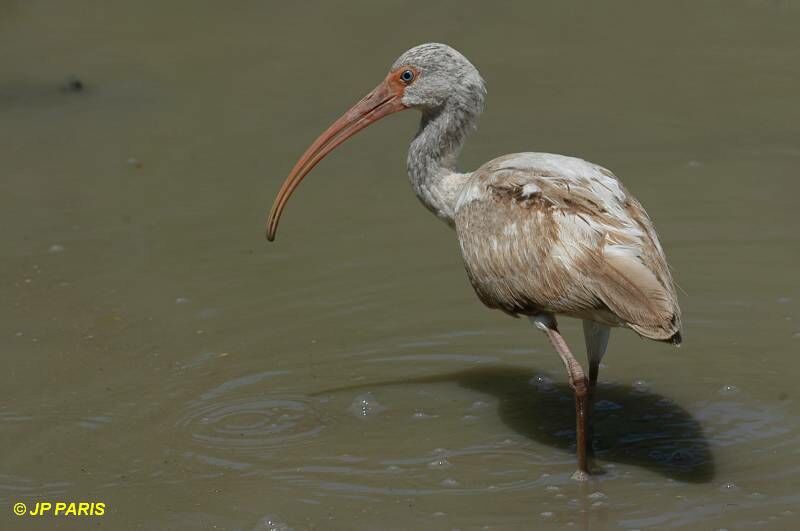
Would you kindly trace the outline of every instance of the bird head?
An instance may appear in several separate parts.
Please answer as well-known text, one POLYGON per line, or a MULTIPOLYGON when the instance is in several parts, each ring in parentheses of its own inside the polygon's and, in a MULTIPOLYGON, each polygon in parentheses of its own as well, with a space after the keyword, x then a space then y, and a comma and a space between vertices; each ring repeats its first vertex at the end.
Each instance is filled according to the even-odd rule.
POLYGON ((449 107, 463 111, 480 112, 485 94, 484 84, 477 70, 462 54, 445 44, 429 43, 414 47, 404 53, 395 61, 386 77, 371 91, 346 112, 315 140, 298 160, 280 188, 267 221, 267 240, 274 241, 280 217, 291 195, 306 175, 328 154, 346 140, 368 126, 391 114, 414 107, 426 114, 435 114, 449 107))
POLYGON ((402 54, 391 67, 390 75, 394 74, 401 82, 405 82, 406 86, 401 101, 406 107, 419 109, 424 112, 434 112, 449 106, 473 108, 477 111, 482 110, 485 93, 485 85, 476 68, 459 52, 446 44, 430 43, 414 47, 402 54))

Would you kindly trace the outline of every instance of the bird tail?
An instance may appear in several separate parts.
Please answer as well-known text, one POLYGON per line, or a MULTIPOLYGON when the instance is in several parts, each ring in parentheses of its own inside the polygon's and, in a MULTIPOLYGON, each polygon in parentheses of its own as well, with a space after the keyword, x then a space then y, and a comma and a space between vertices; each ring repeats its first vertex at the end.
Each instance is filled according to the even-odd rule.
POLYGON ((669 338, 665 340, 663 340, 664 342, 669 343, 676 346, 676 347, 680 347, 683 341, 681 331, 679 330, 669 338))

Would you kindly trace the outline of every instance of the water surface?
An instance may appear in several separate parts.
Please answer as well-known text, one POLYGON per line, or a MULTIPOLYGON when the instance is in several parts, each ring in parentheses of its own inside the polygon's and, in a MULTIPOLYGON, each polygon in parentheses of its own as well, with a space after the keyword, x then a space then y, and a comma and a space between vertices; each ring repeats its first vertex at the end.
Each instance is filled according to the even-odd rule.
MULTIPOLYGON (((792 2, 754 0, 734 2, 570 2, 316 3, 238 2, 234 4, 6 1, 0 4, 0 218, 0 333, 5 369, 0 379, 0 526, 4 529, 373 529, 793 529, 799 504, 800 430, 796 376, 800 370, 800 292, 797 285, 800 44, 800 6, 792 2), (528 324, 482 308, 465 279, 453 233, 419 206, 405 178, 405 151, 418 119, 410 112, 386 120, 345 145, 316 169, 293 199, 274 245, 263 241, 263 220, 278 185, 307 144, 341 112, 375 85, 402 50, 431 39, 451 43, 474 61, 489 84, 487 112, 461 158, 466 170, 503 153, 530 150, 575 154, 614 169, 654 217, 682 290, 686 343, 678 350, 616 331, 603 366, 596 427, 599 475, 587 484, 575 484, 573 405, 560 360, 528 324), (108 514, 91 520, 15 517, 14 502, 103 500, 108 514)), ((562 326, 575 351, 582 352, 580 328, 567 319, 562 326)))

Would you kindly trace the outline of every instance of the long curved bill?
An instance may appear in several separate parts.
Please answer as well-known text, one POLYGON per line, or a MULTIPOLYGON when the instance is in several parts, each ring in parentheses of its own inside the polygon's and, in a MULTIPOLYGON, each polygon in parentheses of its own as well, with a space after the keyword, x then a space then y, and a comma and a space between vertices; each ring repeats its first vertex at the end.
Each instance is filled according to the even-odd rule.
POLYGON ((283 183, 276 197, 267 221, 267 231, 266 236, 269 241, 274 240, 281 215, 291 195, 306 175, 328 154, 346 140, 361 130, 390 114, 403 110, 407 108, 402 102, 403 88, 390 73, 385 80, 338 119, 324 132, 313 143, 299 159, 283 183))

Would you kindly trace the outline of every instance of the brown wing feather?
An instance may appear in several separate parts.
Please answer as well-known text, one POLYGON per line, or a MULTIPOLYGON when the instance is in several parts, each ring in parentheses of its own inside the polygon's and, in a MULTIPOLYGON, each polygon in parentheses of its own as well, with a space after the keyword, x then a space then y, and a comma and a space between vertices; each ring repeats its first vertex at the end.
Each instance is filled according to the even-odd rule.
POLYGON ((628 326, 643 336, 653 339, 679 342, 680 312, 665 257, 652 224, 641 206, 607 170, 576 159, 537 159, 508 156, 491 162, 475 172, 457 207, 455 222, 468 276, 480 299, 488 306, 516 315, 546 312, 596 320, 614 326, 628 326), (569 162, 563 172, 552 160, 569 162))

